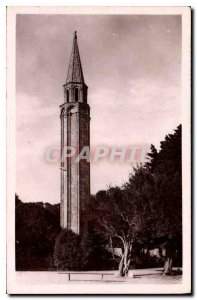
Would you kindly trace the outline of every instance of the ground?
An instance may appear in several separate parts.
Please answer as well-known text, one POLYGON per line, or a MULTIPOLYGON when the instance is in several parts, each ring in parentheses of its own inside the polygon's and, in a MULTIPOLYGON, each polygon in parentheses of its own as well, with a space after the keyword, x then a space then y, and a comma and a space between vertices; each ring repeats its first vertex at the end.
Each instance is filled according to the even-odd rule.
POLYGON ((16 281, 18 285, 27 283, 36 284, 62 284, 85 283, 118 283, 122 284, 126 283, 135 284, 181 284, 182 275, 174 276, 162 276, 162 268, 153 268, 151 269, 143 269, 135 270, 131 271, 131 276, 133 273, 133 277, 121 278, 117 276, 117 271, 102 271, 80 272, 35 272, 16 272, 16 281))

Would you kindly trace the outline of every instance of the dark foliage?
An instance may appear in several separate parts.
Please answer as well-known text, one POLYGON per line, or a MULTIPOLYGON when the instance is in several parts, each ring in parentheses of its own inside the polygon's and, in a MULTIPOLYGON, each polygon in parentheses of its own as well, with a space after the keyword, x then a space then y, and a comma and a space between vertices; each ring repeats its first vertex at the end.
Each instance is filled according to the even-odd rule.
MULTIPOLYGON (((127 272, 130 263, 133 259, 133 245, 139 243, 149 250, 156 242, 160 247, 164 247, 166 252, 166 257, 176 261, 177 252, 180 255, 182 247, 180 241, 182 234, 182 177, 181 144, 181 125, 179 125, 173 134, 167 135, 161 143, 161 148, 158 152, 152 144, 149 155, 150 160, 146 165, 136 168, 129 178, 128 182, 121 187, 111 187, 107 190, 98 192, 92 199, 91 208, 91 214, 96 229, 106 240, 111 238, 116 247, 122 247, 122 258, 120 262, 122 265, 122 273, 125 273, 124 268, 127 272)), ((143 266, 150 266, 149 262, 143 266)), ((144 257, 148 258, 148 253, 144 257)))
MULTIPOLYGON (((151 159, 151 163, 146 166, 153 178, 155 186, 155 190, 158 196, 157 202, 158 204, 158 208, 157 212, 159 217, 160 222, 157 223, 157 235, 169 235, 174 236, 182 234, 182 171, 181 138, 181 124, 176 129, 174 134, 170 134, 166 136, 164 141, 161 142, 161 148, 156 157, 151 159)), ((151 157, 155 156, 155 149, 148 155, 151 157)))
POLYGON ((23 203, 16 194, 16 270, 20 271, 25 270, 47 270, 53 267, 53 263, 52 259, 55 240, 57 236, 60 231, 58 209, 59 211, 58 205, 54 205, 47 204, 46 206, 42 203, 23 203))
POLYGON ((82 235, 78 235, 71 231, 64 228, 58 236, 55 243, 54 258, 54 263, 58 271, 59 270, 75 271, 111 269, 114 263, 111 258, 111 254, 103 247, 103 244, 98 234, 96 234, 90 230, 87 234, 82 235))
POLYGON ((57 270, 72 270, 74 271, 83 269, 83 256, 82 249, 80 243, 80 236, 71 231, 65 229, 61 231, 61 232, 58 236, 55 243, 54 258, 54 263, 57 268, 57 270))

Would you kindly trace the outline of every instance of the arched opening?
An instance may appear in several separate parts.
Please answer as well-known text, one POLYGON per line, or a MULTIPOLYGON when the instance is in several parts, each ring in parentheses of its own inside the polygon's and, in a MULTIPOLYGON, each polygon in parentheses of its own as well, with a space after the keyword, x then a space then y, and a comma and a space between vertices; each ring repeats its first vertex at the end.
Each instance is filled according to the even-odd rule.
POLYGON ((72 105, 68 107, 67 110, 67 116, 73 116, 71 115, 75 112, 73 112, 74 106, 72 105))
POLYGON ((75 88, 75 101, 78 102, 79 98, 79 93, 78 88, 75 88))
POLYGON ((61 116, 64 116, 65 112, 65 108, 62 108, 61 112, 61 116))
POLYGON ((69 102, 69 90, 67 88, 66 93, 67 102, 69 102))

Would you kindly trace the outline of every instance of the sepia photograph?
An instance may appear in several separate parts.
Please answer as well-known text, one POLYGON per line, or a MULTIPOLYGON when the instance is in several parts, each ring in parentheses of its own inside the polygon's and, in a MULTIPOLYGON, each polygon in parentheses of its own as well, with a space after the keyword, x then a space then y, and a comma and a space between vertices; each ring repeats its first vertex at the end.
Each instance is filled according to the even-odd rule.
POLYGON ((190 59, 191 29, 191 11, 189 7, 25 7, 7 7, 7 232, 7 294, 184 294, 191 293, 191 129, 190 59))

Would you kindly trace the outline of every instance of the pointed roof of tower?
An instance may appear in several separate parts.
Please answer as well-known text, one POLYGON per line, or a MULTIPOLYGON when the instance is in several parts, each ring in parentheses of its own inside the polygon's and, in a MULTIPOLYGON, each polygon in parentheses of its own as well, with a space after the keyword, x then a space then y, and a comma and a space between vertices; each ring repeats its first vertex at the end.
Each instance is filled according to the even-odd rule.
POLYGON ((81 63, 78 46, 77 39, 77 33, 75 30, 74 35, 73 44, 71 56, 68 71, 66 83, 72 82, 83 83, 84 83, 84 79, 83 74, 81 63))

